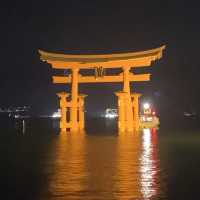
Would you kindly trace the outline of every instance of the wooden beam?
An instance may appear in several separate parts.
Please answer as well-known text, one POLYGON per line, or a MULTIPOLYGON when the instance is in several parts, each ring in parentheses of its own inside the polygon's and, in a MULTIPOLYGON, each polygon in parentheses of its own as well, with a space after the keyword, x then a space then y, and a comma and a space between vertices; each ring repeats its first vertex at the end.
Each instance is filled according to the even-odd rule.
POLYGON ((157 57, 155 56, 148 56, 150 57, 132 59, 126 60, 117 60, 105 62, 101 62, 83 63, 74 62, 58 61, 46 61, 53 66, 52 67, 52 68, 57 69, 71 69, 75 68, 84 69, 93 69, 97 67, 110 68, 121 68, 125 66, 132 68, 137 67, 146 67, 150 66, 152 61, 156 60, 157 57))
MULTIPOLYGON (((53 83, 56 83, 60 84, 64 83, 68 83, 68 81, 69 77, 65 76, 52 76, 53 83)), ((70 77, 70 81, 71 83, 71 79, 70 77)))
POLYGON ((64 66, 71 65, 72 69, 74 65, 78 64, 90 66, 95 63, 97 64, 110 62, 114 62, 118 61, 123 62, 140 59, 147 59, 145 58, 152 59, 160 59, 162 55, 162 53, 165 48, 165 46, 161 46, 161 47, 148 50, 144 51, 134 52, 122 53, 102 54, 81 54, 83 55, 77 54, 68 54, 56 53, 52 53, 40 50, 39 49, 40 58, 41 60, 46 61, 49 63, 55 62, 59 62, 68 64, 64 66))
MULTIPOLYGON (((78 82, 81 83, 101 83, 108 82, 106 83, 113 82, 123 82, 123 75, 121 74, 122 75, 107 76, 95 78, 94 76, 83 76, 79 75, 78 82)), ((130 74, 129 79, 131 82, 134 81, 136 82, 141 81, 149 81, 150 79, 150 74, 140 74, 134 75, 136 74, 130 74)), ((53 76, 53 83, 62 84, 67 83, 71 83, 71 76, 53 76)))
POLYGON ((133 81, 137 82, 144 81, 150 81, 150 78, 151 74, 139 74, 135 75, 137 74, 133 74, 131 75, 130 76, 130 81, 132 82, 133 81))

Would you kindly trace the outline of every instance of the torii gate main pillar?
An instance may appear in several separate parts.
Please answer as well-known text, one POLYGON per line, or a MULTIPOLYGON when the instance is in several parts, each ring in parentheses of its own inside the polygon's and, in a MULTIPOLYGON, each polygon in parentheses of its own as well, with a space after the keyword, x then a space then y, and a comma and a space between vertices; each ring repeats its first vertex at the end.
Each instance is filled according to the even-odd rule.
POLYGON ((130 68, 128 67, 123 67, 123 91, 121 92, 117 92, 115 93, 118 98, 118 117, 119 115, 118 123, 118 127, 121 133, 122 132, 127 131, 129 132, 135 130, 139 130, 139 97, 142 95, 138 93, 130 93, 130 68))
POLYGON ((71 131, 77 131, 78 129, 78 73, 79 69, 77 68, 72 68, 72 77, 71 94, 71 102, 70 119, 70 126, 71 131))
POLYGON ((133 114, 131 98, 130 91, 130 67, 126 66, 124 67, 123 68, 123 85, 124 99, 124 103, 125 119, 125 131, 129 131, 127 132, 133 131, 133 114))

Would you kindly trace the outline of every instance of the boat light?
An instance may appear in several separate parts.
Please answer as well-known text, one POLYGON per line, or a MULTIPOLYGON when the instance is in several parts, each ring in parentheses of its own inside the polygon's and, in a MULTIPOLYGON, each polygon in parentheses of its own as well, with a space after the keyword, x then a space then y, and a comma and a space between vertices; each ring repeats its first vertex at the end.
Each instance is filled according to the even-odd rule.
POLYGON ((149 109, 150 108, 150 104, 148 103, 144 103, 143 105, 144 109, 149 109))

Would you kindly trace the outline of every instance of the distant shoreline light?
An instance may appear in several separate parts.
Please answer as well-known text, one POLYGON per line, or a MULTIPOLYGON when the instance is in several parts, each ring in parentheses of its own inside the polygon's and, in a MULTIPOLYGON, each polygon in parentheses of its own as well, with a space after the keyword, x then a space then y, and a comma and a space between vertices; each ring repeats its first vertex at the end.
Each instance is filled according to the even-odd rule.
POLYGON ((60 118, 61 116, 61 112, 59 108, 58 111, 54 112, 51 117, 54 118, 60 118))

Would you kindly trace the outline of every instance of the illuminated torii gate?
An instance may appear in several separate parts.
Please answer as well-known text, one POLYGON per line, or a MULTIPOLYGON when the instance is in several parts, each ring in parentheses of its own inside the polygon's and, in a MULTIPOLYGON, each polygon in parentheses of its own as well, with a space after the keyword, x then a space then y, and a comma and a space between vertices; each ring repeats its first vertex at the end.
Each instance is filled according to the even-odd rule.
POLYGON ((118 112, 119 116, 118 121, 118 125, 119 131, 133 131, 134 129, 138 130, 139 126, 139 111, 138 100, 141 94, 135 93, 131 93, 130 88, 130 81, 150 81, 150 74, 135 74, 130 72, 130 68, 145 67, 150 66, 151 62, 161 58, 165 46, 161 47, 146 51, 130 53, 103 54, 101 55, 76 55, 51 53, 39 50, 41 60, 51 64, 52 68, 57 69, 70 69, 72 73, 67 76, 53 76, 53 83, 60 84, 64 84, 71 83, 71 94, 65 92, 61 92, 57 94, 60 99, 61 116, 60 125, 60 129, 65 132, 68 128, 72 131, 76 131, 84 129, 84 98, 87 96, 78 93, 78 83, 92 83, 115 82, 123 82, 123 91, 117 92, 115 93, 118 98, 118 112), (104 75, 103 70, 108 68, 121 68, 122 72, 118 75, 104 75), (80 70, 94 70, 94 76, 82 76, 79 71, 80 70), (70 118, 67 119, 68 113, 70 114, 70 118))

